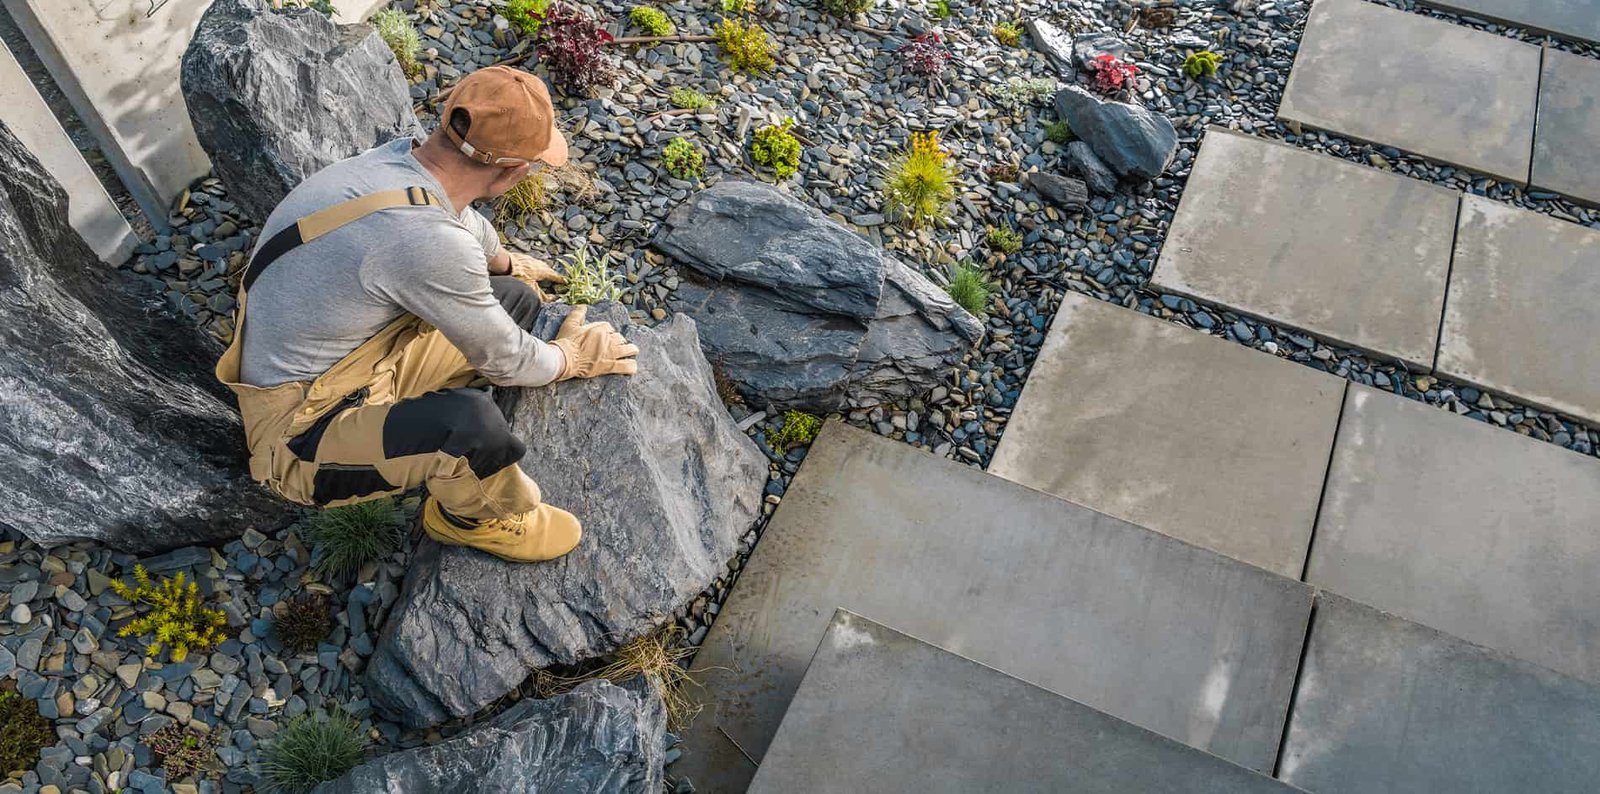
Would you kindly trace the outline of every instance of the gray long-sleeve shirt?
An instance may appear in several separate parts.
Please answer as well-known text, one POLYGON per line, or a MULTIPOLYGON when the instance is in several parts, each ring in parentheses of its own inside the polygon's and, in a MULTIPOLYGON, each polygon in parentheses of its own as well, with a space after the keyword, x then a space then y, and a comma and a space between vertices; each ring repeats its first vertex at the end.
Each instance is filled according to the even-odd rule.
POLYGON ((378 191, 422 186, 444 203, 444 207, 404 207, 380 211, 330 232, 285 254, 263 272, 250 289, 243 339, 241 373, 244 383, 264 387, 316 378, 404 313, 412 313, 438 328, 486 378, 498 385, 543 385, 555 379, 563 363, 560 351, 520 329, 493 296, 486 263, 502 250, 496 233, 487 220, 470 208, 455 212, 443 187, 411 153, 412 140, 401 138, 320 170, 292 190, 266 220, 260 240, 265 240, 298 219, 348 199, 378 191))

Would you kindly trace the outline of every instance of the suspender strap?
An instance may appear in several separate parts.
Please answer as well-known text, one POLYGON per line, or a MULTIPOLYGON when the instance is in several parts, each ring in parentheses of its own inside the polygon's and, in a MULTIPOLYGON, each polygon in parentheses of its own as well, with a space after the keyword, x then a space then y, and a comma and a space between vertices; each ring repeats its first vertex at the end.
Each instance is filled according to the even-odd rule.
POLYGON ((281 230, 265 241, 247 266, 241 282, 242 290, 248 291, 254 282, 267 267, 283 255, 298 247, 345 225, 382 210, 408 206, 440 206, 440 202, 426 188, 414 187, 371 193, 342 202, 307 216, 281 230))

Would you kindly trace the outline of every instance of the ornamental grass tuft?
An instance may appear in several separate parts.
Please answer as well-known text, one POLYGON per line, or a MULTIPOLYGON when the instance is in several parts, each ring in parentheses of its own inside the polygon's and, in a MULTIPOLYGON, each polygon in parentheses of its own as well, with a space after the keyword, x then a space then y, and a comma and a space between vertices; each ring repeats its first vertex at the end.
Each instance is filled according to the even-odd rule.
POLYGON ((687 660, 694 652, 693 648, 682 643, 683 628, 671 626, 658 633, 641 637, 621 647, 607 663, 576 674, 564 676, 547 669, 536 670, 534 677, 534 690, 537 697, 548 698, 568 692, 587 681, 602 679, 618 683, 640 676, 661 696, 667 711, 670 727, 676 730, 687 726, 702 707, 687 695, 687 684, 696 683, 693 676, 697 671, 686 669, 687 660))
POLYGON ((939 146, 938 132, 912 133, 909 150, 890 164, 884 180, 884 194, 886 206, 893 212, 898 213, 909 226, 916 228, 947 218, 955 192, 955 169, 948 161, 948 155, 939 146))
POLYGON ((774 47, 765 31, 753 21, 745 21, 733 18, 723 18, 714 28, 714 35, 726 61, 733 69, 754 73, 767 72, 775 66, 774 47))
POLYGON ((1045 124, 1044 131, 1046 139, 1057 144, 1064 145, 1074 140, 1076 136, 1071 127, 1064 119, 1045 124))
POLYGON ((276 794, 307 794, 319 783, 338 778, 362 762, 369 741, 357 721, 342 712, 334 712, 319 720, 309 713, 293 718, 264 749, 260 768, 264 786, 262 790, 276 794))
POLYGON ((995 290, 994 282, 977 266, 969 262, 960 262, 955 264, 951 270, 947 292, 955 302, 970 313, 980 318, 988 315, 995 290))
POLYGON ((408 15, 397 9, 385 9, 373 15, 370 20, 380 37, 395 55, 397 61, 408 78, 416 77, 422 69, 416 58, 421 48, 420 35, 408 15))
POLYGON ((392 498, 383 498, 321 510, 311 514, 307 520, 306 537, 313 545, 314 570, 327 580, 341 580, 356 573, 365 565, 383 558, 394 551, 402 538, 405 521, 404 514, 392 498))
POLYGON ((1008 226, 989 227, 986 233, 986 241, 989 247, 999 253, 1007 255, 1014 254, 1021 250, 1023 243, 1022 236, 1016 231, 1008 226))
POLYGON ((121 627, 117 633, 117 637, 137 637, 144 641, 145 656, 158 659, 163 650, 169 651, 171 662, 178 663, 184 662, 191 651, 206 651, 223 642, 227 615, 221 610, 207 607, 196 582, 186 579, 186 574, 180 571, 173 577, 153 581, 148 572, 141 564, 134 567, 135 586, 130 586, 120 579, 110 582, 114 593, 132 604, 143 604, 152 607, 151 611, 121 627))

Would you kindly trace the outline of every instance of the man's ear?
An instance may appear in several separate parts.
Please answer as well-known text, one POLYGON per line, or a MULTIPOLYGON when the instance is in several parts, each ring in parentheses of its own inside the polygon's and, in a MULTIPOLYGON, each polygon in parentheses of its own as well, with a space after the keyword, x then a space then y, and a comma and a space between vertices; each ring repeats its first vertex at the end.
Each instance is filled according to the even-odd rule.
POLYGON ((500 169, 501 173, 496 176, 489 186, 488 192, 490 198, 496 198, 509 190, 528 175, 532 167, 530 163, 517 166, 500 169))

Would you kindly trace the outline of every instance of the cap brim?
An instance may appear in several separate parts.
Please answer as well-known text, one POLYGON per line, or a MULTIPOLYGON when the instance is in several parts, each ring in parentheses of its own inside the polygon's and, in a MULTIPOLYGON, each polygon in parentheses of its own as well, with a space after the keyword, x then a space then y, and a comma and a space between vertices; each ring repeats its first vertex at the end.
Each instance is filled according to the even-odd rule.
POLYGON ((538 160, 552 167, 557 167, 567 164, 569 157, 567 141, 561 131, 552 125, 551 135, 549 144, 545 151, 539 156, 538 160))

